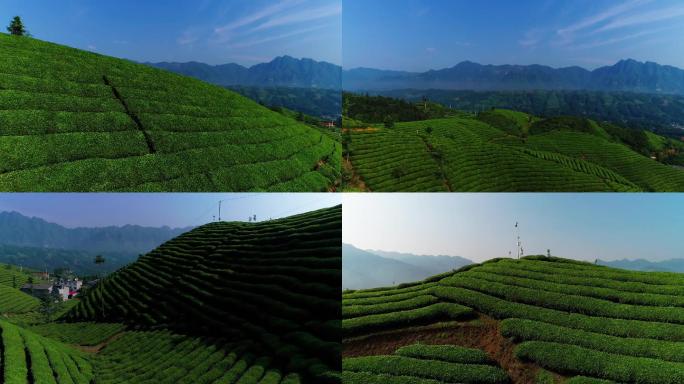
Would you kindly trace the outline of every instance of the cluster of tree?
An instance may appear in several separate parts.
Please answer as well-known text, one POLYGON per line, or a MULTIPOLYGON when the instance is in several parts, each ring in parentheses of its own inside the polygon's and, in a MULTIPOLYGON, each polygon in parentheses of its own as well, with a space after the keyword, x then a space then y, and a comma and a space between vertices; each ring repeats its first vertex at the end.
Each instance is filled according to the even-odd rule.
POLYGON ((417 102, 427 98, 432 101, 454 109, 476 113, 494 108, 502 108, 516 110, 543 117, 566 115, 587 117, 600 121, 605 121, 635 129, 648 130, 661 135, 677 138, 684 136, 684 103, 684 96, 625 92, 579 91, 491 91, 484 92, 451 90, 396 90, 377 93, 382 95, 417 102))
POLYGON ((11 35, 20 36, 30 36, 29 32, 26 30, 20 17, 21 16, 15 16, 12 20, 7 28, 7 30, 11 35))
POLYGON ((341 104, 341 92, 337 90, 310 88, 268 87, 242 86, 229 86, 228 88, 263 105, 273 108, 281 107, 296 111, 306 115, 310 115, 325 120, 336 120, 340 114, 341 104))
POLYGON ((345 92, 343 95, 342 115, 352 119, 374 124, 383 123, 390 128, 394 122, 414 121, 446 117, 455 115, 457 112, 438 104, 433 103, 425 99, 414 102, 407 101, 403 99, 380 96, 362 95, 345 92))
POLYGON ((78 275, 87 275, 106 274, 134 261, 138 255, 137 253, 122 253, 108 252, 102 253, 98 258, 102 260, 107 260, 106 264, 97 261, 93 264, 93 259, 95 252, 78 250, 69 250, 49 248, 16 246, 0 244, 0 263, 16 265, 39 270, 46 269, 59 272, 66 270, 72 271, 78 275))

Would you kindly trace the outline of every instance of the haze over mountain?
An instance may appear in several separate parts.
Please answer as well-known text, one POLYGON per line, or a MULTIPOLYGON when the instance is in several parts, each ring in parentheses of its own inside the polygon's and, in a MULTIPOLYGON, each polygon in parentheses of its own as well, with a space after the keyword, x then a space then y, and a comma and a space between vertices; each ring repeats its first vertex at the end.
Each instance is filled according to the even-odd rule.
POLYGON ((67 228, 55 223, 50 223, 40 218, 34 217, 30 218, 17 212, 0 212, 0 244, 29 247, 89 251, 94 252, 111 252, 137 254, 148 252, 168 240, 190 230, 192 228, 173 228, 165 227, 157 228, 132 225, 91 228, 67 228))
POLYGON ((554 90, 583 90, 617 92, 630 92, 684 95, 684 70, 676 67, 649 62, 641 62, 630 59, 622 60, 611 66, 600 67, 591 71, 577 66, 557 68, 541 65, 484 65, 468 61, 460 62, 453 67, 423 72, 412 72, 362 68, 344 70, 338 65, 306 58, 299 59, 288 56, 280 56, 267 63, 263 63, 248 67, 233 63, 211 65, 198 62, 177 63, 173 62, 145 63, 152 66, 222 86, 277 87, 306 88, 358 91, 382 91, 402 89, 427 89, 495 91, 554 90))
POLYGON ((672 259, 660 261, 651 261, 643 259, 623 259, 619 260, 607 261, 602 260, 598 260, 598 264, 617 268, 650 272, 655 271, 684 273, 684 259, 672 259))
POLYGON ((343 89, 348 90, 430 89, 506 90, 581 90, 622 91, 673 94, 684 94, 684 70, 672 66, 662 65, 652 62, 641 62, 630 59, 622 60, 611 66, 600 67, 591 71, 577 66, 560 68, 538 65, 484 65, 468 61, 461 62, 453 67, 419 73, 363 68, 345 70, 342 77, 343 89))
POLYGON ((190 62, 180 63, 172 62, 144 63, 152 66, 199 79, 210 83, 222 86, 233 86, 237 85, 246 86, 274 87, 278 86, 291 87, 333 89, 341 89, 341 67, 330 63, 306 58, 297 59, 286 55, 277 57, 267 63, 263 63, 248 67, 233 63, 218 65, 211 65, 198 62, 190 62))
POLYGON ((390 286, 405 283, 419 281, 431 276, 456 269, 473 262, 457 256, 440 256, 418 255, 403 253, 360 249, 348 244, 343 244, 342 250, 343 266, 343 274, 342 289, 360 289, 390 286))

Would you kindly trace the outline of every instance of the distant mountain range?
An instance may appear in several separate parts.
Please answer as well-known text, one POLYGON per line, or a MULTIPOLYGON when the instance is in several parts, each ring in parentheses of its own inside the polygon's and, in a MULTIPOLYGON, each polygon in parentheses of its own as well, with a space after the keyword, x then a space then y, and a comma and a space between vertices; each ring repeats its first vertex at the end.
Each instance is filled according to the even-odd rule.
POLYGON ((684 70, 672 66, 662 65, 652 62, 641 62, 631 59, 622 60, 611 66, 600 67, 591 71, 577 66, 557 68, 541 65, 484 65, 468 61, 461 62, 453 67, 423 72, 413 72, 360 68, 343 71, 338 65, 305 58, 299 59, 288 56, 280 56, 269 62, 247 67, 232 63, 220 65, 212 65, 196 62, 177 63, 173 62, 147 63, 146 64, 218 85, 227 86, 289 87, 352 90, 433 89, 494 91, 499 90, 572 90, 614 91, 672 94, 684 94, 684 70))
POLYGON ((372 250, 362 250, 349 244, 343 244, 342 250, 343 258, 342 289, 362 289, 397 285, 398 284, 419 281, 434 275, 450 271, 473 263, 470 260, 456 256, 434 256, 372 250))
POLYGON ((128 253, 136 256, 141 253, 146 253, 168 240, 188 231, 191 228, 172 228, 166 227, 156 228, 133 225, 90 228, 67 228, 35 217, 30 218, 17 212, 0 212, 0 244, 24 247, 46 248, 95 252, 107 252, 128 253))
POLYGON ((288 56, 280 56, 267 63, 263 63, 248 67, 233 63, 218 65, 211 65, 195 62, 178 63, 174 62, 144 63, 152 66, 187 76, 196 78, 216 85, 227 86, 289 87, 332 89, 341 89, 341 67, 330 63, 306 58, 298 59, 288 56))
POLYGON ((367 90, 416 89, 485 90, 489 91, 502 90, 575 90, 620 91, 673 94, 684 94, 684 70, 671 66, 662 65, 652 62, 640 62, 630 59, 618 61, 615 65, 601 67, 591 71, 577 66, 561 68, 556 68, 540 65, 484 65, 467 61, 462 62, 450 68, 429 71, 420 73, 362 68, 343 71, 343 89, 352 91, 367 90))
POLYGON ((684 273, 684 259, 672 259, 661 261, 650 261, 642 259, 628 260, 630 259, 621 259, 623 260, 608 261, 598 260, 598 264, 616 268, 641 271, 652 272, 656 271, 684 273))

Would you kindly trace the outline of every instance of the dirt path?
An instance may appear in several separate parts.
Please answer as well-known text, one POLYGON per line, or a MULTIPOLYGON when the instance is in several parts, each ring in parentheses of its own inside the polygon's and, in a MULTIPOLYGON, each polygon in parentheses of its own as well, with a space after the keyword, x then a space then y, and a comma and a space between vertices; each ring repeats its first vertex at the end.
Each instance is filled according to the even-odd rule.
POLYGON ((342 166, 347 173, 351 174, 351 179, 346 182, 346 187, 355 188, 363 192, 370 192, 370 190, 365 183, 360 175, 356 171, 352 164, 351 160, 346 157, 343 158, 343 162, 342 166))
POLYGON ((438 168, 439 168, 440 176, 445 187, 450 192, 454 192, 450 182, 446 176, 443 168, 442 159, 435 159, 433 156, 434 148, 429 142, 425 136, 419 135, 423 141, 429 154, 437 164, 438 168))
POLYGON ((127 331, 122 331, 112 336, 106 340, 99 344, 92 346, 87 346, 75 345, 76 348, 82 351, 90 353, 98 353, 105 347, 110 343, 116 340, 124 335, 127 331))
MULTIPOLYGON (((360 339, 344 340, 343 345, 343 357, 350 357, 387 354, 391 354, 400 347, 420 342, 427 344, 450 344, 483 350, 507 372, 511 379, 513 384, 533 384, 540 367, 534 364, 521 361, 516 358, 514 354, 515 344, 501 335, 499 331, 499 321, 480 314, 478 319, 470 322, 453 324, 447 327, 420 327, 373 335, 360 339)), ((561 376, 557 376, 556 380, 561 380, 561 376)))

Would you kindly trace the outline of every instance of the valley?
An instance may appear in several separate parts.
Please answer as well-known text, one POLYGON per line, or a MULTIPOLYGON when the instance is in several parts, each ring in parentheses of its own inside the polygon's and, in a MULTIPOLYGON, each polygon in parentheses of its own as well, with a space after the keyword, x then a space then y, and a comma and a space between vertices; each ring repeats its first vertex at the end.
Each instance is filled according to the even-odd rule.
POLYGON ((501 109, 492 109, 475 114, 452 110, 428 102, 404 103, 405 107, 390 104, 384 109, 362 109, 351 101, 362 104, 375 97, 353 97, 345 105, 348 112, 360 108, 357 113, 350 113, 343 123, 344 156, 350 160, 345 165, 345 179, 348 185, 352 174, 356 174, 367 190, 380 192, 439 191, 477 192, 628 191, 684 191, 684 173, 681 169, 656 161, 662 156, 679 156, 684 150, 682 142, 656 135, 582 117, 561 116, 544 118, 517 111, 501 109), (416 121, 404 121, 391 111, 404 110, 408 117, 415 115, 416 121), (376 120, 386 112, 385 122, 376 120), (365 123, 358 117, 373 119, 365 123))

